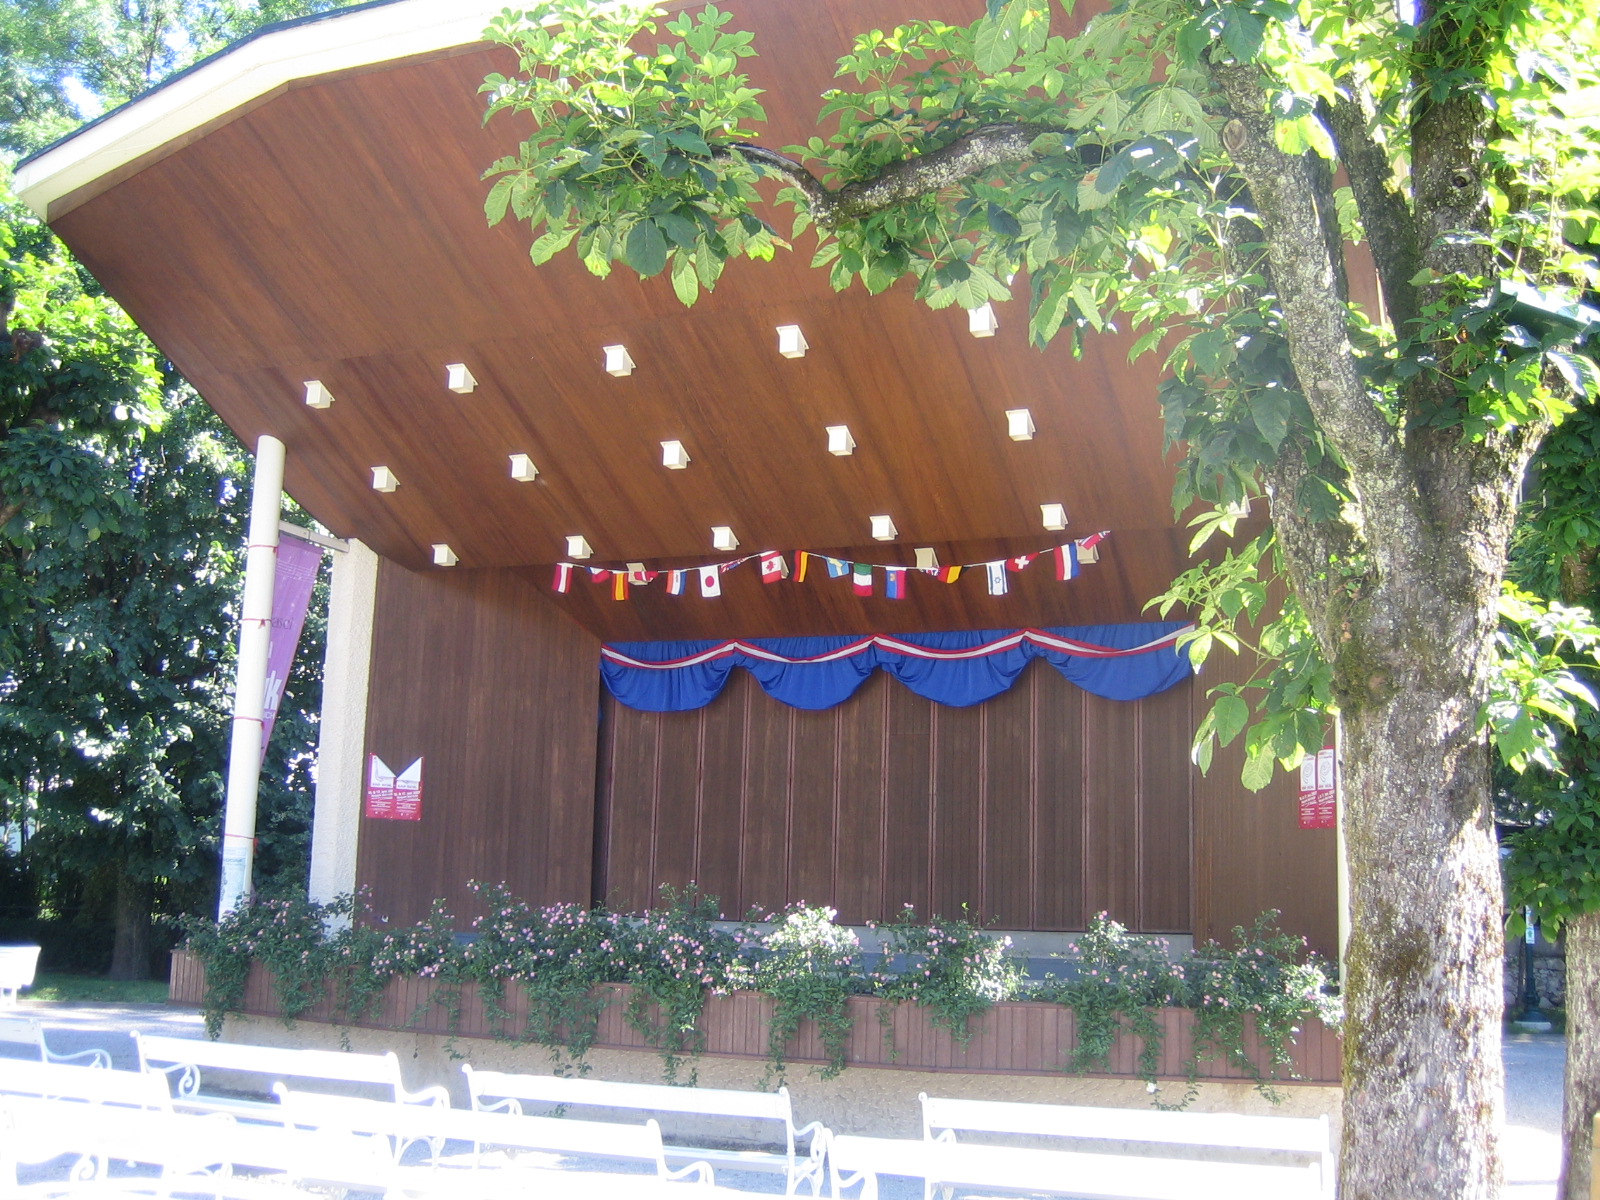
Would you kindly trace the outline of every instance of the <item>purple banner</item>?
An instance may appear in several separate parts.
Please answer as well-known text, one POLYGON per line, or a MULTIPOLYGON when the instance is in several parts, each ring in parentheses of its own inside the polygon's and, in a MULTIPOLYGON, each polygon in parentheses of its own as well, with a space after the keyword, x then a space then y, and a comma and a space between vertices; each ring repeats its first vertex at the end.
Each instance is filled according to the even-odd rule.
POLYGON ((280 537, 276 561, 275 584, 262 729, 262 750, 263 760, 300 638, 323 553, 321 547, 291 534, 280 537))

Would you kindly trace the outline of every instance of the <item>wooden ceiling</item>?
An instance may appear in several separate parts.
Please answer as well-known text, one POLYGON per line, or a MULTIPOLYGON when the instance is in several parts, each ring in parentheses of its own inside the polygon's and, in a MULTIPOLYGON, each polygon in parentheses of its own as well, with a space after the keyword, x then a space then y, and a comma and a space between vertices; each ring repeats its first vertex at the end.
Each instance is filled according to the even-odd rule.
MULTIPOLYGON (((1183 537, 1173 527, 1152 370, 1128 366, 1126 336, 1097 337, 1076 360, 1064 342, 1042 353, 1026 345, 1026 296, 998 306, 999 335, 973 339, 962 311, 930 312, 902 285, 881 296, 832 292, 823 273, 810 269, 811 236, 772 263, 736 262, 693 310, 680 307, 665 276, 641 282, 625 269, 600 282, 569 258, 535 269, 522 226, 486 227, 481 171, 518 139, 511 119, 483 127, 477 88, 486 72, 510 69, 504 52, 482 47, 301 82, 73 197, 52 225, 248 445, 267 432, 287 443, 287 490, 337 535, 357 537, 408 569, 431 570, 430 544, 449 543, 460 566, 528 568, 542 588, 570 533, 587 537, 598 564, 712 562, 711 526, 730 525, 745 549, 826 549, 878 563, 911 562, 911 546, 938 545, 943 562, 973 562, 1111 529, 1103 559, 1074 584, 1056 585, 1040 563, 1003 599, 988 597, 979 578, 948 586, 917 577, 907 601, 857 601, 842 580, 748 591, 735 571, 721 603, 638 592, 624 605, 584 583, 560 602, 583 624, 608 638, 945 628, 1127 620, 1183 566, 1183 537), (778 356, 776 326, 798 323, 811 346, 803 359, 778 356), (602 346, 624 343, 638 368, 624 379, 602 371, 602 346), (848 424, 858 445, 849 458, 827 454, 824 426, 848 424), (1004 412, 1028 407, 1038 430, 1031 442, 1008 438, 1004 412), (445 364, 465 362, 479 383, 467 396, 445 390, 445 364), (1042 530, 1039 505, 1064 503, 1071 523, 1065 536, 1042 530), (679 438, 693 460, 686 470, 663 469, 660 441, 679 438), (890 514, 900 539, 888 545, 868 541, 868 517, 890 514), (541 472, 532 484, 510 478, 508 455, 527 453, 541 472), (337 399, 324 411, 304 405, 304 381, 318 379, 337 399), (392 494, 372 490, 370 468, 383 465, 400 481, 392 494)), ((802 142, 852 32, 921 15, 966 22, 982 11, 982 0, 742 0, 726 5, 769 53, 748 63, 770 115, 769 145, 802 142)))

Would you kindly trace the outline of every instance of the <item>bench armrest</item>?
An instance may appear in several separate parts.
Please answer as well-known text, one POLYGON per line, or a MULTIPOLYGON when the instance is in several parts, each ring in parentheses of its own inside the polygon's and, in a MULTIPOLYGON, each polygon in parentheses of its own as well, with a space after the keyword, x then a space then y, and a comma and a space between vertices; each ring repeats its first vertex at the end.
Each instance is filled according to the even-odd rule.
POLYGON ((714 1170, 708 1163, 702 1161, 693 1163, 676 1171, 670 1170, 664 1170, 662 1177, 671 1180, 678 1180, 687 1179, 692 1173, 695 1177, 695 1182, 707 1186, 714 1186, 714 1170))
POLYGON ((441 1085, 433 1085, 413 1092, 397 1087, 396 1092, 397 1101, 401 1103, 444 1108, 452 1107, 448 1089, 441 1085))
POLYGON ((813 1150, 816 1146, 815 1135, 826 1135, 828 1131, 826 1126, 821 1121, 814 1121, 794 1131, 794 1137, 797 1142, 802 1138, 808 1135, 813 1135, 813 1150))
POLYGON ((499 1101, 489 1102, 478 1100, 475 1106, 475 1111, 490 1112, 502 1111, 516 1115, 525 1115, 520 1102, 514 1098, 507 1098, 499 1101))
POLYGON ((46 1049, 45 1053, 46 1061, 54 1063, 76 1063, 85 1062, 88 1067, 107 1069, 111 1067, 110 1053, 98 1047, 77 1052, 60 1053, 46 1049))

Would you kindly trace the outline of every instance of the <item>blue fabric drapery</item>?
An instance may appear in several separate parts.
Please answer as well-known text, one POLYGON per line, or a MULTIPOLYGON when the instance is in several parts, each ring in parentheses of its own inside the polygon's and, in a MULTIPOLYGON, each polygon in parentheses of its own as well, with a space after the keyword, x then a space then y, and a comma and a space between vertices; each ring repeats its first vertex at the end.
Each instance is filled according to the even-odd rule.
POLYGON ((708 705, 722 690, 735 666, 749 670, 768 696, 794 707, 812 710, 828 709, 848 699, 874 669, 887 671, 918 696, 949 706, 976 705, 1010 688, 1030 660, 1041 657, 1077 686, 1108 699, 1134 700, 1166 690, 1193 673, 1188 654, 1172 645, 1185 623, 1165 622, 1020 630, 988 630, 898 635, 799 637, 737 640, 616 643, 602 647, 601 667, 606 685, 620 703, 638 710, 660 712, 687 711, 708 705))

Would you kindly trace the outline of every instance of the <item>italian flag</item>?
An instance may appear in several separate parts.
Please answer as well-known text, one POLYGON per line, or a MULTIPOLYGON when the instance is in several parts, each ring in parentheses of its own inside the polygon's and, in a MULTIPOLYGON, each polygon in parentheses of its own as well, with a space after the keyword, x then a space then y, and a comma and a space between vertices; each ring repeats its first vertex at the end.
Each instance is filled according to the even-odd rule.
POLYGON ((854 563, 852 570, 852 581, 855 594, 859 596, 871 596, 873 592, 873 580, 872 565, 863 563, 854 563))

